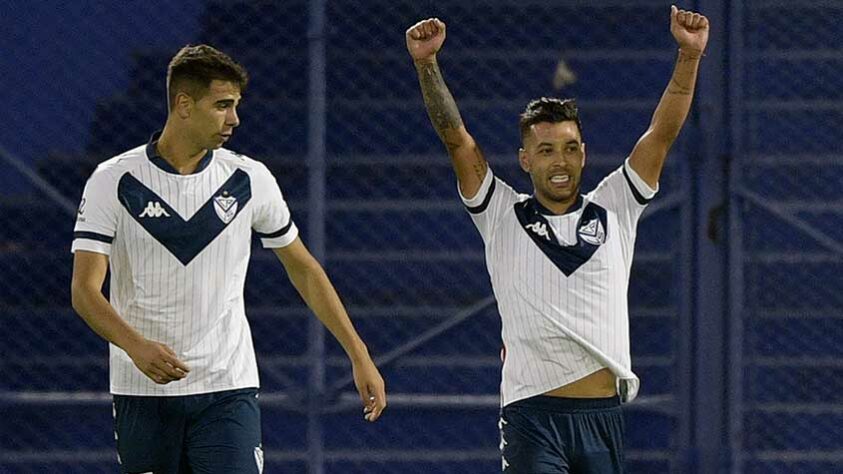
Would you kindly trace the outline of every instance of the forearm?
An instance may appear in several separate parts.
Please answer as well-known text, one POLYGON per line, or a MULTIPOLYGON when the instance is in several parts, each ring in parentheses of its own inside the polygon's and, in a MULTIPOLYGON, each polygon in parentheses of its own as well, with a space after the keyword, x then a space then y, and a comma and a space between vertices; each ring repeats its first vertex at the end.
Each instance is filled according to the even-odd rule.
POLYGON ((471 136, 466 130, 454 99, 446 85, 435 57, 428 60, 414 62, 417 72, 427 112, 437 133, 447 149, 450 157, 463 195, 470 197, 476 193, 486 174, 488 168, 488 164, 471 136))
POLYGON ((369 357, 367 348, 357 333, 336 291, 321 266, 316 264, 297 271, 289 272, 289 276, 291 281, 308 306, 321 322, 341 345, 351 360, 355 361, 369 357))
POLYGON ((416 69, 427 112, 436 132, 449 150, 463 145, 464 137, 460 130, 464 126, 456 103, 443 78, 437 61, 434 57, 427 60, 414 62, 416 69))
POLYGON ((698 51, 684 51, 680 48, 674 70, 669 83, 664 92, 654 113, 650 127, 651 134, 662 141, 668 146, 672 144, 678 135, 689 113, 693 98, 698 72, 699 63, 702 53, 698 51))
POLYGON ((113 344, 125 350, 132 345, 144 339, 142 335, 124 321, 106 299, 101 292, 95 289, 73 287, 72 292, 72 306, 79 316, 87 323, 89 327, 102 337, 113 344))

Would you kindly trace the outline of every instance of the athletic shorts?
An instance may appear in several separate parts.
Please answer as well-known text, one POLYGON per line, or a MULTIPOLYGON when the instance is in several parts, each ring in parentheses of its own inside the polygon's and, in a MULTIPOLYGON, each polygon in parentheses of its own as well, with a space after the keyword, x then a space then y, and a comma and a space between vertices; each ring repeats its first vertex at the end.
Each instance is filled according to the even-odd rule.
POLYGON ((501 433, 502 469, 504 474, 623 474, 623 421, 618 397, 593 399, 583 398, 564 398, 544 396, 538 396, 515 402, 502 408, 499 425, 501 433))
POLYGON ((263 454, 261 444, 260 415, 257 399, 257 388, 249 388, 194 395, 158 397, 113 395, 113 400, 117 448, 122 474, 154 473, 159 474, 216 474, 231 473, 260 474, 263 469, 263 454))

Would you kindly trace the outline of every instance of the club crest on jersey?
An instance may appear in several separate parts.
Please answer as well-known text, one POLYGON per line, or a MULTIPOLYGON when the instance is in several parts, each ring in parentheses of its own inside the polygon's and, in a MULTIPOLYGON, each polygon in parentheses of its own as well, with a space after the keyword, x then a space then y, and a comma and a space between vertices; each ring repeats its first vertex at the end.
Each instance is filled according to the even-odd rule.
POLYGON ((214 197, 214 209, 217 215, 223 223, 227 224, 236 216, 238 207, 237 199, 226 191, 224 191, 221 195, 214 197))
POLYGON ((147 205, 138 217, 150 217, 154 218, 165 217, 170 217, 166 210, 161 206, 160 202, 156 201, 148 201, 147 205))
POLYGON ((582 223, 578 230, 578 234, 583 241, 593 245, 601 245, 605 242, 606 234, 600 219, 596 217, 586 222, 582 223))

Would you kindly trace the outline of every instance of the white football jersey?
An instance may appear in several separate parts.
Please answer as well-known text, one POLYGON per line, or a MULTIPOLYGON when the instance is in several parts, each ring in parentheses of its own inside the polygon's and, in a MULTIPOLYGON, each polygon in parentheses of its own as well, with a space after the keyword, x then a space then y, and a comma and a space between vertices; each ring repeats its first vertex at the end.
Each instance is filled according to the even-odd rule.
POLYGON ((605 178, 591 193, 584 195, 563 215, 553 215, 529 195, 519 194, 489 170, 477 194, 463 201, 484 241, 487 267, 502 320, 502 336, 505 354, 502 377, 502 405, 544 393, 580 379, 605 367, 618 376, 618 392, 626 402, 637 396, 639 381, 631 369, 627 293, 638 219, 655 192, 629 166, 628 161, 605 178))
POLYGON ((263 164, 225 149, 210 150, 192 175, 180 175, 155 153, 154 137, 149 144, 131 150, 100 164, 87 183, 77 216, 72 251, 84 250, 108 255, 110 266, 110 303, 127 323, 147 338, 168 345, 192 370, 184 379, 164 385, 156 384, 142 373, 123 350, 110 344, 110 386, 112 394, 156 396, 184 395, 260 386, 251 335, 244 308, 244 288, 253 230, 267 248, 285 247, 296 239, 298 232, 275 179, 263 164))

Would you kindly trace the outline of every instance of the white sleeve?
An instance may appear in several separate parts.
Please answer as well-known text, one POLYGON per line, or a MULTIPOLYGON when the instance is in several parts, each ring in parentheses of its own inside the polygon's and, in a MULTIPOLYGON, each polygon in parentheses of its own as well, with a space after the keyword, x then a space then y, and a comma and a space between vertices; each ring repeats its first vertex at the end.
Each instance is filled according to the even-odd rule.
POLYGON ((275 178, 267 168, 261 164, 257 170, 255 188, 256 208, 253 214, 252 228, 259 237, 264 248, 280 248, 291 244, 298 236, 298 230, 292 219, 290 211, 275 178))
POLYGON ((118 217, 120 208, 117 198, 117 182, 109 171, 98 168, 91 176, 86 184, 77 213, 71 252, 81 250, 110 255, 112 243, 116 233, 118 217))
POLYGON ((519 200, 518 194, 510 186, 500 179, 495 177, 490 166, 476 195, 469 199, 464 196, 457 186, 462 201, 485 243, 491 239, 498 224, 507 210, 511 210, 519 200))
POLYGON ((641 215, 646 207, 658 191, 658 183, 655 189, 651 188, 629 165, 628 157, 623 165, 605 177, 591 193, 593 201, 609 210, 613 211, 618 217, 620 225, 628 230, 634 230, 641 215))

